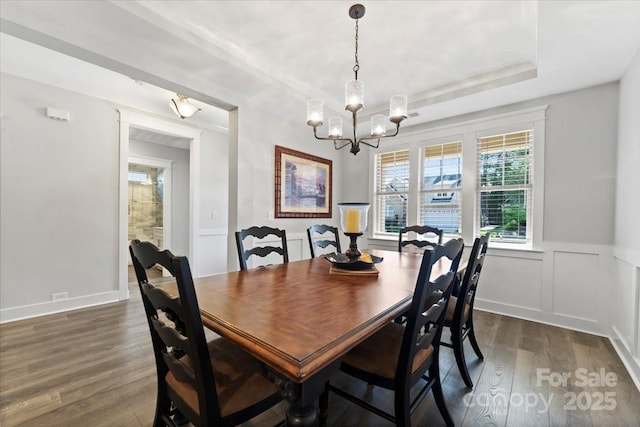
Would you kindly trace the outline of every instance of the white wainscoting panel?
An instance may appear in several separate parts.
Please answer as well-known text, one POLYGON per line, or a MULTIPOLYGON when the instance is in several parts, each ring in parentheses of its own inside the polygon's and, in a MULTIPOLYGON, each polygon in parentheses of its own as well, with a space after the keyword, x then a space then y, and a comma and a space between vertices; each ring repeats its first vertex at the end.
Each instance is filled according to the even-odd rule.
POLYGON ((310 257, 308 245, 308 239, 306 233, 287 233, 287 242, 290 262, 311 258, 310 257))
POLYGON ((198 235, 197 250, 198 262, 198 272, 193 272, 194 277, 200 277, 227 272, 227 241, 228 235, 226 229, 200 229, 198 235))
POLYGON ((541 254, 537 253, 524 252, 521 254, 516 251, 493 251, 489 249, 480 278, 476 299, 476 306, 481 309, 495 310, 503 313, 526 317, 531 316, 533 312, 541 312, 542 305, 543 264, 541 254))
POLYGON ((613 276, 614 280, 613 295, 614 309, 612 313, 612 327, 627 350, 631 352, 635 352, 635 319, 638 308, 636 304, 636 287, 634 283, 634 266, 629 262, 618 257, 614 257, 614 272, 613 276))
POLYGON ((638 388, 640 391, 640 252, 627 250, 619 248, 614 248, 613 258, 612 291, 611 323, 610 336, 611 341, 618 354, 624 363, 638 388))
POLYGON ((599 321, 598 296, 598 288, 601 284, 599 280, 599 254, 559 251, 553 251, 553 286, 552 313, 594 322, 599 321))

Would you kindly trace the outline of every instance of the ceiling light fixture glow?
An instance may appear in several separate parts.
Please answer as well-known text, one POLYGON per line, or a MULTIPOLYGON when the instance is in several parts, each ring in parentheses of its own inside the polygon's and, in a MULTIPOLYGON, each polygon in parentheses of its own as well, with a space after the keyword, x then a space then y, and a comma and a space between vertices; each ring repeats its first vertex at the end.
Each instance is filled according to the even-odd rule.
POLYGON ((184 95, 176 94, 177 96, 176 98, 172 98, 170 104, 174 112, 178 116, 183 119, 191 117, 197 112, 202 110, 190 102, 189 98, 184 95))

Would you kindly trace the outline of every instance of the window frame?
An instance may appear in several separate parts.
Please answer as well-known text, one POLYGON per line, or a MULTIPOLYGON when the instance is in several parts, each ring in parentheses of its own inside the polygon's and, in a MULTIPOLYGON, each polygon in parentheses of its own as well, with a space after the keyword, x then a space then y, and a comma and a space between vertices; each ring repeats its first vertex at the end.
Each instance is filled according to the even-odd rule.
POLYGON ((407 195, 407 212, 406 216, 407 224, 409 223, 411 202, 412 195, 411 190, 412 185, 411 181, 412 169, 411 159, 412 155, 411 150, 402 147, 392 150, 381 151, 373 154, 373 177, 374 177, 372 185, 372 209, 373 221, 369 224, 373 224, 370 228, 375 230, 376 235, 388 238, 391 237, 397 237, 397 232, 393 232, 379 231, 378 228, 380 223, 377 215, 380 210, 379 203, 379 196, 383 196, 405 194, 407 195), (378 192, 377 171, 377 158, 382 155, 394 153, 401 151, 408 151, 408 158, 409 162, 408 169, 409 178, 408 189, 406 192, 392 192, 384 191, 378 192))
MULTIPOLYGON (((435 126, 431 122, 404 128, 398 136, 377 150, 370 150, 369 165, 369 191, 375 203, 375 155, 409 148, 409 203, 407 217, 408 224, 418 224, 422 152, 424 147, 462 140, 462 156, 461 223, 461 236, 468 245, 479 235, 477 216, 477 181, 478 143, 479 139, 488 136, 527 130, 532 130, 534 140, 532 177, 533 175, 531 221, 531 239, 528 244, 493 241, 491 247, 505 249, 541 251, 543 243, 544 180, 545 126, 548 104, 465 121, 461 121, 441 126, 435 126)), ((367 237, 373 241, 378 240, 384 245, 383 241, 396 240, 397 236, 390 233, 381 233, 372 226, 367 232, 367 237)), ((370 224, 377 224, 376 212, 374 208, 370 224)))
MULTIPOLYGON (((526 182, 519 184, 508 184, 504 182, 505 175, 503 175, 503 184, 494 186, 483 186, 481 182, 476 181, 476 195, 475 202, 477 203, 476 210, 481 206, 481 197, 482 193, 496 191, 507 192, 524 190, 528 196, 525 198, 526 210, 526 222, 525 241, 517 239, 501 238, 498 240, 493 239, 493 243, 508 243, 516 245, 520 245, 531 248, 532 234, 533 188, 536 181, 534 170, 528 168, 526 182)), ((531 135, 529 148, 530 152, 526 157, 532 167, 535 168, 535 135, 532 129, 522 129, 521 131, 511 132, 503 132, 499 134, 491 135, 488 137, 500 137, 504 140, 505 136, 521 133, 530 133, 531 135)), ((481 231, 482 222, 479 214, 476 214, 475 219, 475 230, 481 231)), ((480 169, 480 153, 477 153, 477 161, 476 176, 478 180, 481 176, 480 169)), ((484 136, 477 138, 477 146, 479 146, 484 136)), ((513 150, 506 150, 503 146, 499 153, 505 153, 513 150)), ((504 158, 500 165, 504 171, 505 165, 504 158)))

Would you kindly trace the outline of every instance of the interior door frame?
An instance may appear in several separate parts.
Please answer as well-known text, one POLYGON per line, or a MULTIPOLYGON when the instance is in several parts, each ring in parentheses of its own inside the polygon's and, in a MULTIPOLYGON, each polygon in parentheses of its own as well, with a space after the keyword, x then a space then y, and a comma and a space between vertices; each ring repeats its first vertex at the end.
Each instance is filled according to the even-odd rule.
POLYGON ((194 277, 198 277, 199 265, 197 237, 199 218, 200 146, 201 130, 178 124, 166 119, 150 116, 145 114, 123 109, 118 109, 119 117, 119 189, 118 262, 118 292, 120 300, 129 299, 127 262, 128 252, 128 179, 129 149, 129 132, 131 127, 144 129, 183 138, 190 139, 190 153, 189 206, 189 251, 188 256, 194 277))
MULTIPOLYGON (((163 223, 162 244, 163 248, 171 248, 172 246, 171 234, 172 208, 172 161, 167 159, 155 158, 136 155, 129 155, 128 160, 128 166, 132 164, 154 168, 163 170, 163 177, 164 181, 163 188, 163 202, 162 206, 163 216, 163 223)), ((127 256, 127 265, 129 264, 129 260, 127 256)))

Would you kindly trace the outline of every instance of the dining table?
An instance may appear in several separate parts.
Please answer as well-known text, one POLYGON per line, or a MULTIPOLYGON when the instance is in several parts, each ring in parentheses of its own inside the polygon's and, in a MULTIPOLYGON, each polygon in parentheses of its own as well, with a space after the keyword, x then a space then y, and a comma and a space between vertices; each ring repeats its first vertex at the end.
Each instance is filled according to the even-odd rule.
MULTIPOLYGON (((326 381, 338 371, 343 357, 347 352, 409 309, 423 254, 404 253, 371 249, 371 254, 384 259, 374 266, 375 271, 337 272, 326 258, 320 257, 197 278, 194 284, 204 326, 237 344, 264 364, 266 374, 288 402, 285 426, 319 426, 319 416, 316 403, 326 381)), ((434 264, 431 277, 436 277, 447 272, 451 264, 445 259, 434 264)), ((177 295, 176 285, 169 282, 160 286, 169 292, 177 295)), ((457 273, 464 271, 465 262, 461 262, 457 273)))

